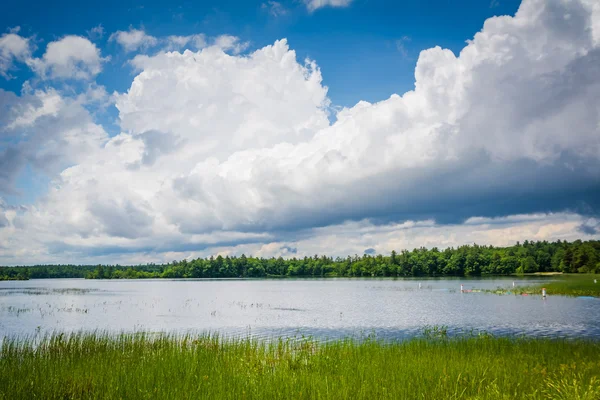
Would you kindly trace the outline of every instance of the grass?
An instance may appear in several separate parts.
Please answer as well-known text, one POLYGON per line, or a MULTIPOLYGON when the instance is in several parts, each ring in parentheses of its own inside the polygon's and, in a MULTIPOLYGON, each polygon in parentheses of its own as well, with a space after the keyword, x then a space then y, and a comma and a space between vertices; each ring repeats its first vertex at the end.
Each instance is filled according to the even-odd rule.
POLYGON ((541 295, 542 289, 546 287, 547 295, 585 296, 600 297, 600 275, 596 274, 562 274, 554 276, 546 282, 534 285, 518 286, 514 288, 491 290, 489 292, 500 294, 505 294, 509 293, 520 295, 526 294, 529 295, 541 295), (595 279, 598 283, 594 283, 595 279))
POLYGON ((600 283, 595 283, 594 284, 594 279, 600 282, 600 275, 596 274, 571 274, 567 275, 561 275, 543 285, 549 294, 557 294, 575 296, 592 296, 596 297, 600 296, 600 283))
POLYGON ((263 341, 248 339, 224 339, 217 336, 177 336, 166 334, 126 334, 114 336, 100 333, 58 334, 37 339, 4 339, 0 356, 0 399, 298 399, 543 399, 600 400, 600 342, 513 338, 495 338, 486 335, 447 339, 443 329, 429 329, 426 337, 388 344, 373 339, 362 341, 345 340, 321 343, 306 339, 263 341))

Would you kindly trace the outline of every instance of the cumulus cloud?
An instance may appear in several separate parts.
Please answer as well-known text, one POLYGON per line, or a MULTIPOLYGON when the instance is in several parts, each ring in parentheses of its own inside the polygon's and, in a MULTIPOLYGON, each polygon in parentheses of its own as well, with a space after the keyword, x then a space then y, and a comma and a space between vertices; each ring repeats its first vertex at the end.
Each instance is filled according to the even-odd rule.
POLYGON ((142 72, 135 78, 128 92, 116 96, 116 102, 122 129, 126 132, 136 135, 149 131, 168 133, 186 141, 186 146, 182 149, 179 162, 189 172, 199 161, 215 155, 227 156, 234 151, 253 147, 260 148, 286 141, 296 142, 309 139, 316 131, 329 125, 326 109, 329 103, 326 95, 327 89, 321 85, 321 73, 314 63, 297 64, 295 53, 289 49, 286 41, 279 41, 246 57, 233 57, 213 45, 196 53, 191 51, 163 53, 150 57, 141 55, 134 58, 133 65, 142 72))
POLYGON ((158 39, 152 36, 147 34, 144 30, 135 29, 131 27, 128 31, 118 31, 114 33, 109 37, 109 41, 116 41, 120 45, 121 45, 126 52, 130 52, 151 47, 152 47, 158 44, 158 39))
MULTIPOLYGON (((138 72, 128 91, 114 95, 122 132, 62 172, 54 181, 43 201, 12 217, 10 227, 0 230, 3 237, 21 238, 40 254, 139 254, 169 251, 182 254, 249 250, 275 254, 330 253, 334 248, 340 256, 372 248, 377 252, 420 245, 441 247, 466 242, 509 244, 520 239, 570 239, 596 232, 600 194, 600 7, 592 0, 555 2, 525 0, 516 15, 490 18, 459 54, 437 47, 420 52, 415 71, 415 90, 374 103, 361 102, 337 113, 334 124, 328 121, 329 100, 315 61, 299 61, 284 39, 246 55, 236 55, 231 39, 221 39, 198 51, 160 52, 153 56, 137 55, 132 61, 138 72)), ((26 127, 59 117, 63 111, 39 93, 34 107, 23 106, 18 116, 2 117, 14 126, 26 127)))
MULTIPOLYGON (((437 47, 421 52, 415 72, 415 90, 374 104, 363 102, 340 112, 334 125, 309 129, 308 139, 295 142, 287 138, 269 146, 264 142, 219 158, 202 159, 188 172, 179 175, 154 198, 161 215, 184 231, 194 232, 219 228, 250 230, 294 229, 367 217, 386 219, 434 219, 439 222, 458 222, 474 215, 490 216, 577 209, 582 202, 597 213, 600 190, 598 185, 600 72, 599 51, 595 28, 598 15, 587 2, 550 4, 544 2, 526 1, 515 17, 498 17, 487 20, 483 29, 458 55, 437 47)), ((159 130, 175 133, 188 131, 184 107, 178 106, 176 114, 164 109, 181 128, 162 122, 159 130)), ((127 114, 135 115, 136 123, 142 122, 139 106, 129 111, 123 98, 118 102, 124 127, 132 121, 127 114)), ((142 72, 127 96, 140 102, 142 72)), ((186 65, 185 56, 167 59, 179 66, 186 65)), ((155 88, 164 75, 148 71, 153 78, 155 88)), ((137 131, 148 130, 154 123, 146 119, 137 131)), ((148 62, 147 67, 155 67, 161 56, 148 62)), ((215 141, 230 149, 230 140, 215 141)), ((245 130, 256 124, 255 120, 243 124, 245 130)), ((268 92, 260 91, 262 98, 269 98, 268 92)), ((301 102, 297 101, 292 109, 299 109, 301 102)), ((197 135, 198 128, 186 134, 197 135)), ((219 134, 233 129, 218 129, 219 134)))
POLYGON ((220 35, 214 39, 214 46, 218 47, 224 51, 230 51, 234 54, 239 54, 245 50, 249 47, 249 43, 240 41, 238 37, 230 35, 220 35))
POLYGON ((31 55, 31 46, 30 39, 21 36, 16 33, 20 30, 16 29, 10 33, 3 34, 0 38, 0 77, 9 78, 12 76, 8 73, 14 66, 14 62, 25 62, 31 55))
POLYGON ((69 35, 48 44, 42 57, 38 58, 31 57, 34 47, 29 38, 25 38, 17 34, 18 30, 0 36, 0 75, 9 78, 8 70, 12 69, 15 61, 26 64, 43 79, 87 79, 92 78, 102 71, 102 64, 109 58, 102 58, 99 49, 87 39, 79 36, 69 35))
POLYGON ((4 113, 0 112, 0 119, 3 123, 0 128, 0 138, 7 146, 0 146, 0 193, 14 193, 13 185, 16 178, 25 165, 29 164, 36 170, 44 173, 51 177, 65 168, 78 163, 95 151, 107 140, 107 134, 101 126, 93 122, 93 118, 83 106, 82 97, 76 99, 66 98, 53 89, 24 92, 20 97, 0 90, 0 105, 5 103, 4 113))
POLYGON ((78 36, 71 35, 63 37, 59 40, 51 42, 47 45, 44 55, 40 58, 29 59, 28 62, 31 68, 43 78, 58 79, 89 79, 100 73, 102 69, 102 63, 108 60, 108 58, 102 58, 99 49, 92 42, 85 38, 78 36))
POLYGON ((352 0, 303 0, 304 3, 309 11, 312 12, 320 8, 327 7, 345 7, 349 6, 352 0))

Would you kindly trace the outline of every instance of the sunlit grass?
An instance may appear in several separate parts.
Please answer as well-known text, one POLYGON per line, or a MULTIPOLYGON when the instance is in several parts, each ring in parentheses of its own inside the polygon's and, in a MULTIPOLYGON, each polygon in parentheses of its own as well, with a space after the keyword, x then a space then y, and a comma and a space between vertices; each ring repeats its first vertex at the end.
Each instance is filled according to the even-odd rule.
POLYGON ((386 343, 375 340, 344 340, 322 343, 307 339, 261 341, 253 339, 224 339, 217 336, 177 336, 166 334, 134 334, 116 335, 85 333, 3 341, 0 358, 0 399, 72 399, 76 398, 171 399, 310 399, 600 399, 600 342, 513 338, 494 338, 486 335, 447 339, 443 329, 428 329, 428 337, 401 342, 386 343))
POLYGON ((487 291, 498 294, 537 295, 542 295, 542 288, 545 288, 547 295, 585 296, 600 297, 600 274, 563 274, 554 276, 546 282, 533 285, 521 285, 508 289, 502 288, 487 291))
POLYGON ((576 296, 600 296, 600 275, 596 274, 570 274, 568 275, 563 275, 558 277, 554 280, 548 282, 543 285, 546 289, 548 293, 569 295, 576 296), (595 279, 597 283, 593 283, 595 279))

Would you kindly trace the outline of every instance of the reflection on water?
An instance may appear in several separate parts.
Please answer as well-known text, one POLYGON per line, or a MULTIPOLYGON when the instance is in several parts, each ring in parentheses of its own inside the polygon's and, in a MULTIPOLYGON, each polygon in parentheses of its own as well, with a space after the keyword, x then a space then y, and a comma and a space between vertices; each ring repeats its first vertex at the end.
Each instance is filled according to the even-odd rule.
POLYGON ((460 284, 466 290, 504 288, 512 287, 513 279, 484 279, 386 280, 364 279, 286 280, 98 280, 62 279, 58 280, 34 280, 22 282, 0 282, 0 336, 29 335, 39 332, 92 330, 125 331, 218 332, 231 336, 271 337, 276 336, 312 336, 320 339, 372 335, 388 339, 401 339, 419 334, 425 326, 446 325, 450 334, 482 330, 498 335, 521 334, 535 336, 600 337, 600 300, 572 298, 549 295, 545 300, 540 296, 497 295, 482 293, 461 293, 460 284))

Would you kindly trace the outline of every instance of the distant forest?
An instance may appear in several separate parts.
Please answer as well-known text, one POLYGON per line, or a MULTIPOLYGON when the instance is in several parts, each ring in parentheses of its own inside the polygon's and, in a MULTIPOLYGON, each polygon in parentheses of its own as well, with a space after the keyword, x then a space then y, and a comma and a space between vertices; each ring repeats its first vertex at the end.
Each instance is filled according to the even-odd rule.
POLYGON ((377 255, 349 256, 345 258, 320 256, 287 259, 281 258, 259 258, 242 256, 236 257, 223 256, 177 261, 167 264, 149 264, 132 266, 110 265, 41 265, 17 267, 0 267, 0 280, 24 280, 32 278, 78 278, 101 279, 170 278, 295 277, 387 277, 503 275, 540 272, 600 273, 600 241, 582 241, 578 240, 570 243, 565 241, 549 242, 544 241, 534 242, 527 241, 508 247, 469 245, 442 250, 421 248, 397 253, 393 251, 389 256, 377 255))

